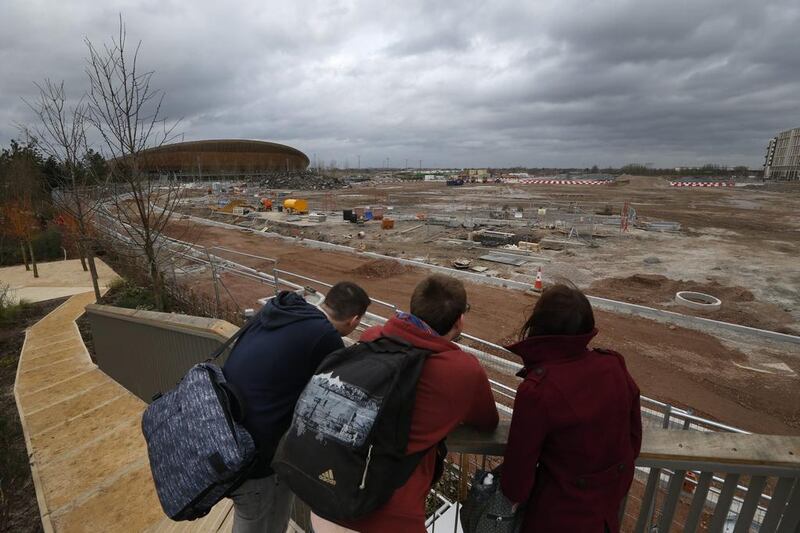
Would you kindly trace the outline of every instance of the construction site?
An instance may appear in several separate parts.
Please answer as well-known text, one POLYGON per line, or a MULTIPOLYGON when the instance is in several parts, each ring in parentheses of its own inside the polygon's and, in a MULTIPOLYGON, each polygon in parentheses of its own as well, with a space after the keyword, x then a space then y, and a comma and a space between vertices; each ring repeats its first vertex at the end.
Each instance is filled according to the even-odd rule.
MULTIPOLYGON (((525 180, 450 186, 444 183, 410 182, 380 178, 331 189, 268 189, 256 183, 227 182, 189 186, 168 231, 174 247, 168 277, 245 314, 274 292, 272 280, 292 274, 294 283, 319 289, 346 278, 358 282, 382 305, 372 305, 371 312, 384 317, 407 306, 414 284, 431 272, 449 273, 465 280, 472 308, 465 327, 477 347, 507 359, 500 346, 513 342, 536 297, 536 287, 561 282, 573 283, 591 296, 600 332, 594 344, 622 351, 644 395, 750 431, 778 434, 800 433, 800 282, 797 195, 760 186, 681 187, 662 178, 623 176, 612 180, 555 184, 525 180)), ((488 371, 509 387, 516 387, 517 378, 501 365, 488 371)))
MULTIPOLYGON (((376 173, 366 180, 336 181, 277 172, 268 178, 209 182, 164 179, 155 186, 177 201, 146 204, 165 221, 155 242, 161 286, 173 312, 158 312, 138 296, 135 305, 96 300, 89 287, 72 287, 86 277, 64 274, 81 269, 78 261, 46 263, 61 274, 31 284, 22 266, 14 267, 29 295, 58 289, 74 295, 26 332, 14 391, 23 432, 40 514, 45 530, 115 529, 124 513, 132 531, 179 530, 159 505, 140 425, 149 399, 169 388, 280 290, 296 290, 312 305, 320 305, 332 284, 348 279, 366 288, 372 302, 347 343, 399 311, 408 311, 412 289, 430 273, 444 273, 464 281, 469 304, 458 344, 485 368, 501 422, 491 435, 462 425, 449 434, 445 474, 426 496, 426 531, 456 530, 472 472, 496 465, 504 453, 521 368, 520 359, 503 347, 515 341, 542 289, 559 282, 575 284, 587 293, 599 332, 591 345, 620 351, 639 388, 644 439, 630 488, 619 510, 620 531, 702 531, 794 531, 800 520, 800 493, 796 491, 800 427, 800 348, 798 295, 796 194, 785 186, 679 181, 648 177, 483 180, 407 181, 376 173)), ((135 200, 120 197, 99 207, 94 217, 105 274, 128 278, 122 285, 103 284, 116 298, 131 297, 149 264, 135 237, 139 228, 119 215, 135 200)), ((223 499, 204 518, 184 525, 193 531, 231 531, 234 513, 230 499, 223 499)), ((311 531, 309 508, 299 500, 292 508, 289 532, 311 531)))

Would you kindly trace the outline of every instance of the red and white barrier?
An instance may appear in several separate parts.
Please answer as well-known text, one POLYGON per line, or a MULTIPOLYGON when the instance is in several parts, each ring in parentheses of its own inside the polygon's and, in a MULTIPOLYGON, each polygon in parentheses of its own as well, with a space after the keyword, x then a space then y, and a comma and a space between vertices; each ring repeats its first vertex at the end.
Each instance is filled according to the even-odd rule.
POLYGON ((736 182, 686 182, 674 181, 669 184, 674 187, 734 187, 736 182))
POLYGON ((531 179, 520 179, 517 183, 523 184, 546 185, 607 185, 614 182, 611 180, 553 180, 531 179))

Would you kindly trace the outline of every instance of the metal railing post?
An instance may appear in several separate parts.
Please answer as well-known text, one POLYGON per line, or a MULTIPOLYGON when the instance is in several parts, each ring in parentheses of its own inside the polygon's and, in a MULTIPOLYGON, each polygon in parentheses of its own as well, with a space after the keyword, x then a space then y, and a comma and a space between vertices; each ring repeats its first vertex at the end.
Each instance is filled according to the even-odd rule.
POLYGON ((669 429, 670 421, 672 410, 672 406, 671 404, 667 404, 664 415, 663 420, 662 427, 665 429, 669 429))
POLYGON ((279 280, 277 272, 277 266, 278 262, 276 259, 273 265, 273 272, 274 294, 277 296, 279 292, 279 280))
POLYGON ((221 304, 220 301, 220 296, 218 284, 216 268, 211 255, 208 250, 208 248, 204 248, 207 257, 211 268, 211 273, 215 296, 215 316, 219 318, 221 304))
POLYGON ((654 510, 655 498, 656 492, 660 483, 661 468, 655 468, 651 467, 648 479, 642 499, 639 516, 638 516, 634 530, 635 533, 645 533, 652 522, 652 515, 654 510))

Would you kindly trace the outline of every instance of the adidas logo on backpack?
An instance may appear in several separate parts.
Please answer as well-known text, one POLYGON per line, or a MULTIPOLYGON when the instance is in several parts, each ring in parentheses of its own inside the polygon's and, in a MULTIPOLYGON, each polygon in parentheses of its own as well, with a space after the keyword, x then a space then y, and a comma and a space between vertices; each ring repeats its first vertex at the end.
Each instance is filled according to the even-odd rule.
POLYGON ((336 481, 334 477, 333 472, 331 469, 329 469, 318 476, 318 480, 319 479, 324 482, 334 486, 336 485, 336 481))

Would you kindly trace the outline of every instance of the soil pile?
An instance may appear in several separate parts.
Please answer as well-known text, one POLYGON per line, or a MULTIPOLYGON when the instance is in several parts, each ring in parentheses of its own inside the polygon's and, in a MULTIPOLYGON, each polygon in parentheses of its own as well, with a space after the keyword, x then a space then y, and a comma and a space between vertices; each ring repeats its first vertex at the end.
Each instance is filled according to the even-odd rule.
POLYGON ((309 171, 298 171, 294 172, 274 172, 262 174, 258 183, 263 187, 305 190, 326 190, 342 188, 347 186, 347 182, 337 178, 325 176, 321 176, 309 171))
POLYGON ((705 283, 670 279, 662 275, 637 274, 624 278, 615 278, 602 280, 594 283, 591 288, 592 294, 602 295, 607 297, 645 305, 660 302, 673 300, 676 292, 681 291, 689 291, 706 293, 717 297, 728 303, 749 302, 754 301, 754 295, 748 290, 742 287, 731 287, 722 285, 715 281, 705 283))
POLYGON ((628 277, 604 279, 594 282, 588 290, 589 294, 621 301, 665 309, 686 314, 791 334, 798 334, 789 327, 793 320, 790 315, 778 306, 763 302, 756 302, 753 293, 743 287, 722 285, 716 281, 704 282, 674 280, 661 275, 636 274, 628 277), (712 295, 722 300, 722 308, 717 311, 702 311, 674 305, 675 294, 680 291, 699 292, 712 295))
POLYGON ((350 271, 355 275, 369 279, 386 279, 409 272, 412 268, 395 261, 383 259, 378 259, 364 264, 350 271))

